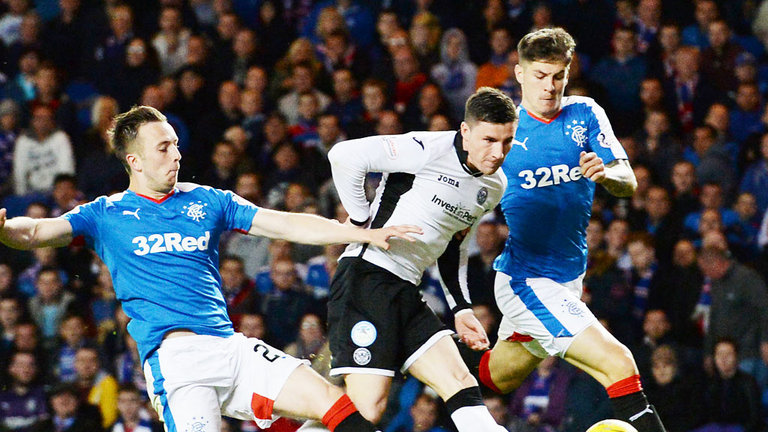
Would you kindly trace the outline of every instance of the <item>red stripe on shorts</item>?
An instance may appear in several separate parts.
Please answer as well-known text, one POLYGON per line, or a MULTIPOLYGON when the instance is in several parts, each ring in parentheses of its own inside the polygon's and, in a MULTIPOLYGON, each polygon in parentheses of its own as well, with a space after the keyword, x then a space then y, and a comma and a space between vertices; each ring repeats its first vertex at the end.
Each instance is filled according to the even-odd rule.
POLYGON ((534 338, 533 337, 529 335, 525 335, 515 332, 505 340, 512 342, 530 342, 534 340, 534 338))
POLYGON ((251 402, 251 406, 253 414, 255 418, 260 419, 268 420, 272 418, 274 400, 265 397, 257 394, 253 393, 251 402))

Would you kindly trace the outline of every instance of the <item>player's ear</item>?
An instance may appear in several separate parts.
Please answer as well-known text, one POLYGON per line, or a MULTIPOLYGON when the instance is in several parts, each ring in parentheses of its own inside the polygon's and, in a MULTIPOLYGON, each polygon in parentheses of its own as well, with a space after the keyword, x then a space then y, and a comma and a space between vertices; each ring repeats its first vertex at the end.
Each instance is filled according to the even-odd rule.
POLYGON ((130 153, 125 156, 127 162, 130 167, 132 172, 139 171, 141 171, 141 166, 142 166, 140 157, 138 157, 138 155, 134 153, 130 153))
POLYGON ((516 63, 514 70, 517 81, 521 84, 523 83, 523 69, 520 63, 518 63, 517 65, 516 63))
POLYGON ((463 139, 469 139, 470 129, 470 127, 468 123, 464 121, 463 120, 460 126, 460 131, 463 139))

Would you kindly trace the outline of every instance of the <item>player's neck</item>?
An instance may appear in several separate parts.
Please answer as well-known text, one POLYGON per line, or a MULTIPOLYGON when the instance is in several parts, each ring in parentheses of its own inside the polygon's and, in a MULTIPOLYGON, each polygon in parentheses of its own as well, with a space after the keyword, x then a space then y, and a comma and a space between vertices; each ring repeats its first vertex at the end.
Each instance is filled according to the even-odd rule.
POLYGON ((157 190, 146 185, 139 181, 134 178, 132 178, 129 184, 128 190, 132 191, 138 195, 146 197, 156 201, 162 200, 170 194, 173 190, 173 188, 169 189, 171 190, 163 191, 157 190))
POLYGON ((530 108, 523 102, 523 106, 528 114, 535 119, 543 122, 548 123, 558 116, 562 108, 560 107, 556 110, 550 113, 542 113, 530 108))

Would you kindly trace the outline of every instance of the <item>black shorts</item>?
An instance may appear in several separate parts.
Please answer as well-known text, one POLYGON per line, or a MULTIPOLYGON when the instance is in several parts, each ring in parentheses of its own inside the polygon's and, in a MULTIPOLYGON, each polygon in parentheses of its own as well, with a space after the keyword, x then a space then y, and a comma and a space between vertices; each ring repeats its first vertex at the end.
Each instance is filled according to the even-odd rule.
POLYGON ((354 373, 369 373, 392 376, 399 370, 404 371, 419 356, 411 357, 428 342, 433 343, 430 339, 439 333, 451 333, 425 303, 417 287, 386 270, 357 257, 348 257, 341 260, 331 284, 328 306, 329 341, 332 354, 332 366, 331 375, 354 373))

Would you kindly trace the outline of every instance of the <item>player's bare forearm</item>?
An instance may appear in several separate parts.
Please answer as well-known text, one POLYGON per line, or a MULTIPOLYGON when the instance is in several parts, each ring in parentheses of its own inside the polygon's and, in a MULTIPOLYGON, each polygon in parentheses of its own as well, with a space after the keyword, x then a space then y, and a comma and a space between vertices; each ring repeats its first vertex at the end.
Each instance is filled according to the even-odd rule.
POLYGON ((371 243, 379 247, 388 248, 387 240, 391 237, 396 237, 412 241, 415 240, 406 233, 421 233, 419 227, 409 226, 389 227, 377 230, 364 229, 342 224, 336 221, 310 214, 281 212, 261 208, 254 218, 249 234, 282 239, 292 242, 307 244, 320 245, 339 243, 351 243, 356 242, 371 243))
POLYGON ((618 197, 627 197, 632 196, 637 187, 637 182, 633 172, 627 160, 616 160, 605 166, 605 171, 606 175, 600 183, 611 194, 618 197))
POLYGON ((580 155, 579 165, 583 176, 586 178, 603 185, 612 195, 620 197, 627 197, 632 195, 637 187, 637 183, 632 169, 627 160, 621 159, 614 160, 607 165, 605 165, 600 157, 595 152, 586 152, 582 151, 580 155))
POLYGON ((41 247, 50 246, 57 247, 64 246, 70 243, 72 239, 71 230, 71 226, 68 221, 61 219, 34 219, 26 217, 18 217, 10 219, 6 219, 6 209, 0 209, 0 242, 12 248, 26 250, 41 247))

